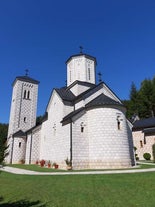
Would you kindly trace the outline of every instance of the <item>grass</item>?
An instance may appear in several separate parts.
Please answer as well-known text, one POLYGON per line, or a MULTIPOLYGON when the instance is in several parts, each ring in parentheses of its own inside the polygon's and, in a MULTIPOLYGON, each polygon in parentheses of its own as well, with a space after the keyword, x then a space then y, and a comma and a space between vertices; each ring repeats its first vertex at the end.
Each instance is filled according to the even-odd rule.
POLYGON ((137 162, 150 163, 155 164, 155 162, 152 160, 140 160, 137 162))
POLYGON ((155 168, 155 165, 150 165, 147 163, 145 164, 140 164, 136 165, 139 166, 139 169, 144 169, 151 168, 155 168))
POLYGON ((155 190, 155 172, 147 173, 124 174, 102 175, 76 175, 54 176, 47 176, 17 175, 4 172, 1 172, 0 177, 0 207, 31 207, 29 206, 38 207, 96 207, 154 207, 155 202, 155 198, 154 194, 155 190))
POLYGON ((64 172, 67 170, 56 169, 44 167, 40 167, 39 165, 31 164, 33 165, 19 164, 9 164, 11 165, 7 165, 7 166, 23 169, 30 170, 40 172, 64 172))

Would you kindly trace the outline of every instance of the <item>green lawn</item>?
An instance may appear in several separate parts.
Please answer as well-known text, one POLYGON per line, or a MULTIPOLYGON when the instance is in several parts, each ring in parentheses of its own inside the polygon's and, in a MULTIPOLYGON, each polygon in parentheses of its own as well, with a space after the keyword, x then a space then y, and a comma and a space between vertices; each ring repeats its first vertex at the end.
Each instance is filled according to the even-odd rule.
POLYGON ((80 175, 48 176, 17 175, 4 172, 0 172, 0 207, 29 207, 33 206, 48 207, 155 207, 155 172, 149 173, 121 174, 105 175, 80 175))
MULTIPOLYGON (((30 170, 40 172, 64 172, 67 170, 56 169, 44 167, 40 167, 39 165, 31 164, 33 165, 19 164, 9 164, 11 165, 7 165, 7 166, 23 169, 30 170)), ((137 168, 135 169, 140 169, 151 168, 155 168, 155 165, 147 165, 149 164, 147 161, 147 164, 143 164, 137 165, 137 168)), ((87 170, 73 170, 74 172, 83 171, 99 171, 112 170, 110 169, 94 170, 89 170, 89 169, 87 170)), ((124 169, 120 169, 122 170, 126 170, 126 168, 122 168, 124 169)), ((127 168, 130 169, 134 169, 136 168, 127 168)), ((113 170, 115 170, 114 168, 113 170)))
POLYGON ((30 170, 40 172, 64 172, 67 170, 56 169, 44 167, 40 167, 39 165, 31 164, 33 165, 19 164, 11 164, 7 165, 7 166, 23 169, 30 170))

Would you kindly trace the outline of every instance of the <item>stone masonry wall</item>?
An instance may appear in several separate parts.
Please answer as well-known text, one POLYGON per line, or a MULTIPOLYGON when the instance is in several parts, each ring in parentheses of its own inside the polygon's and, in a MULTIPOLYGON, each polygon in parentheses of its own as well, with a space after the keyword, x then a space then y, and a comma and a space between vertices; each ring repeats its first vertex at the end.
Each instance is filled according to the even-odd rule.
POLYGON ((18 122, 19 114, 20 101, 21 97, 21 90, 23 86, 21 85, 24 85, 20 82, 16 82, 16 83, 13 89, 12 96, 11 104, 10 117, 9 124, 8 137, 14 133, 19 130, 19 120, 18 122))
MULTIPOLYGON (((20 130, 25 131, 26 131, 34 126, 35 126, 36 120, 37 101, 38 91, 38 85, 23 81, 17 80, 13 88, 10 116, 9 126, 8 137, 8 143, 11 143, 12 138, 11 138, 14 133, 20 130)), ((12 148, 12 144, 10 145, 9 146, 9 155, 7 161, 9 163, 11 159, 11 154, 13 154, 13 162, 17 163, 21 160, 25 160, 26 138, 23 142, 23 138, 16 138, 15 136, 14 141, 14 147, 12 148), (19 142, 21 142, 21 147, 19 147, 19 142), (12 149, 15 151, 12 152, 12 149)))
POLYGON ((38 86, 37 84, 33 84, 21 81, 18 80, 15 85, 13 89, 12 99, 11 104, 10 117, 9 126, 8 137, 12 134, 16 132, 20 129, 24 131, 28 130, 29 129, 35 125, 36 121, 37 100, 38 94, 38 86), (29 91, 29 98, 24 98, 24 90, 29 91))
POLYGON ((12 164, 18 164, 25 160, 25 155, 26 143, 26 139, 24 138, 19 138, 15 137, 14 140, 13 149, 12 160, 12 164))
POLYGON ((41 130, 41 126, 36 127, 33 131, 32 131, 28 134, 27 138, 26 153, 25 163, 28 164, 34 164, 39 160, 40 156, 40 146, 41 130))
POLYGON ((88 133, 88 129, 87 116, 85 112, 82 112, 78 114, 78 115, 73 118, 72 129, 72 150, 73 156, 72 155, 73 162, 72 160, 73 168, 74 169, 89 169, 89 144, 88 133))
POLYGON ((67 67, 67 86, 71 85, 73 82, 77 80, 91 83, 95 84, 95 66, 94 61, 83 56, 77 56, 73 58, 72 58, 70 62, 68 62, 67 67))
POLYGON ((144 139, 144 133, 141 132, 143 131, 134 131, 133 134, 133 138, 134 146, 137 148, 136 153, 140 160, 144 160, 143 154, 146 153, 150 153, 151 155, 151 159, 153 159, 152 150, 152 146, 155 142, 155 135, 151 135, 147 136, 146 134, 145 138, 145 142, 144 139))
POLYGON ((132 142, 132 137, 127 125, 126 117, 125 116, 121 109, 117 108, 99 107, 101 108, 95 108, 91 110, 86 111, 82 111, 81 113, 74 117, 72 125, 73 131, 72 143, 73 143, 72 149, 73 153, 73 169, 89 169, 114 168, 131 167, 134 163, 133 147, 132 142), (120 129, 118 129, 117 120, 118 114, 121 119, 120 129), (81 131, 81 126, 83 128, 81 131))
POLYGON ((38 91, 38 85, 29 83, 24 83, 23 88, 23 94, 25 90, 30 92, 30 97, 28 98, 22 98, 20 117, 20 130, 21 128, 24 132, 25 131, 29 129, 34 126, 35 126, 36 120, 37 101, 38 91))
POLYGON ((123 113, 119 109, 115 108, 97 108, 88 111, 88 121, 89 119, 88 126, 89 148, 90 167, 93 168, 104 168, 129 167, 131 166, 131 160, 129 148, 129 144, 127 127, 126 118, 123 113), (120 117, 120 122, 121 120, 120 129, 118 129, 117 122, 117 118, 118 114, 120 117))

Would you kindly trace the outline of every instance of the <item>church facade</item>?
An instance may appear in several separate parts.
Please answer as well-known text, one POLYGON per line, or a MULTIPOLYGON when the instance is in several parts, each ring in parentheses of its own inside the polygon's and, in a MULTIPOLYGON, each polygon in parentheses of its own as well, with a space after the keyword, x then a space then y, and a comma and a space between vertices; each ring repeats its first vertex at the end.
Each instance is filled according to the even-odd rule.
POLYGON ((96 58, 86 54, 81 53, 72 56, 66 61, 67 69, 67 86, 60 88, 54 88, 49 99, 45 113, 44 119, 40 125, 36 126, 37 97, 38 93, 38 86, 39 82, 27 76, 18 76, 13 83, 13 90, 10 117, 8 136, 9 154, 7 158, 7 163, 19 163, 22 159, 27 164, 32 164, 39 160, 43 160, 54 162, 58 164, 60 169, 66 168, 65 159, 70 160, 73 169, 96 169, 132 167, 135 163, 133 148, 132 134, 130 124, 125 116, 126 110, 120 100, 108 86, 103 81, 96 85, 96 58))

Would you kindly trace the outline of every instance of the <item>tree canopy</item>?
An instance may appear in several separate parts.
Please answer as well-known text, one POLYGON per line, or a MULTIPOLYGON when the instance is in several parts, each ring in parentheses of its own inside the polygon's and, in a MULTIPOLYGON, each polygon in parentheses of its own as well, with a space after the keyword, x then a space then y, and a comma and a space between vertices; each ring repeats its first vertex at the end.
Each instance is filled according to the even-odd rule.
POLYGON ((152 80, 150 79, 146 79, 141 82, 140 88, 138 91, 134 83, 131 84, 130 97, 130 99, 128 100, 124 100, 123 102, 127 109, 127 116, 130 120, 132 117, 132 116, 137 115, 141 118, 155 117, 155 76, 152 80))

